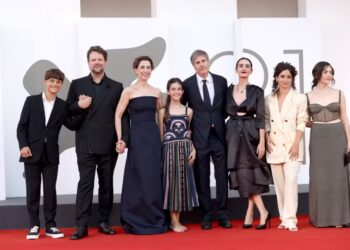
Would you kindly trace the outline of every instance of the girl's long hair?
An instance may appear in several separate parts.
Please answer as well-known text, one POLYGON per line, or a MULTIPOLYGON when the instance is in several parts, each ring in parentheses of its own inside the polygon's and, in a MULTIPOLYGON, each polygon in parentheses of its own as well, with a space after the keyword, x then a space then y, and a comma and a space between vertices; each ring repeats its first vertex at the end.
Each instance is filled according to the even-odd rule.
MULTIPOLYGON (((329 66, 332 70, 332 74, 334 77, 335 72, 334 73, 334 69, 329 62, 323 61, 319 61, 314 67, 312 71, 313 80, 312 81, 312 85, 311 89, 314 89, 312 88, 316 87, 322 76, 322 72, 325 68, 329 66)), ((335 82, 334 78, 332 80, 332 84, 336 83, 335 82)))
MULTIPOLYGON (((164 106, 164 110, 165 110, 163 119, 163 123, 166 123, 167 119, 168 119, 170 114, 169 113, 169 108, 171 100, 171 99, 170 95, 167 95, 166 102, 164 106)), ((168 80, 167 85, 167 91, 169 91, 171 86, 173 83, 177 83, 181 85, 181 86, 183 90, 183 83, 180 79, 175 77, 168 80)))

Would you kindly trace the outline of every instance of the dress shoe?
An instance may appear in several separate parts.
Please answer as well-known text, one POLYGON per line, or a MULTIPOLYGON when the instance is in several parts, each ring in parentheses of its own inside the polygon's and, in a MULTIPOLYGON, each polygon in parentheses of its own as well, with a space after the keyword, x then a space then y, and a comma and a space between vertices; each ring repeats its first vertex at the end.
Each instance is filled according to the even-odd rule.
POLYGON ((87 227, 83 226, 81 226, 77 228, 76 232, 73 233, 70 237, 71 240, 78 240, 83 238, 87 236, 88 236, 88 231, 87 227))
POLYGON ((204 230, 210 230, 212 228, 212 224, 210 220, 203 220, 201 223, 201 228, 204 230))
POLYGON ((218 221, 218 225, 223 228, 232 228, 232 225, 228 219, 219 219, 218 221))
POLYGON ((114 235, 116 234, 115 230, 113 230, 106 222, 102 222, 99 224, 98 231, 101 233, 108 235, 114 235))
POLYGON ((264 224, 260 224, 256 226, 256 229, 259 230, 266 229, 268 223, 270 228, 271 224, 270 223, 271 218, 271 214, 268 212, 266 219, 264 224))
POLYGON ((243 224, 242 227, 244 229, 248 229, 252 228, 252 224, 243 224))

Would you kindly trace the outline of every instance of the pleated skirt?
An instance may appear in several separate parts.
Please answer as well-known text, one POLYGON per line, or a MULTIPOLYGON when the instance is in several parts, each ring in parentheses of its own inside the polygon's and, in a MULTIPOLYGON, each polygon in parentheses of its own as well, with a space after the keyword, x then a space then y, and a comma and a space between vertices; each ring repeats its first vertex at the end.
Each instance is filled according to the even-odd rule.
POLYGON ((342 123, 324 124, 314 124, 311 129, 310 142, 309 148, 310 154, 310 171, 309 194, 309 209, 311 224, 317 227, 327 227, 332 226, 345 225, 350 223, 350 200, 349 167, 344 165, 344 156, 347 144, 345 132, 342 123))
POLYGON ((190 140, 186 139, 181 139, 177 140, 169 141, 163 144, 163 177, 164 199, 164 204, 163 208, 167 210, 180 212, 185 211, 191 211, 195 207, 199 205, 194 176, 193 171, 193 166, 189 166, 188 160, 191 150, 192 144, 190 140))

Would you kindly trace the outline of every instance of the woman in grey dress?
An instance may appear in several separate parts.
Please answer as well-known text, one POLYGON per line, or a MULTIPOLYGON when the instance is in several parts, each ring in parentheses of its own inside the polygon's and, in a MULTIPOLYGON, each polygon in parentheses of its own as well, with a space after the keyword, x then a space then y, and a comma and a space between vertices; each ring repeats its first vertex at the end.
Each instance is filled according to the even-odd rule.
POLYGON ((308 109, 312 122, 309 147, 310 157, 309 209, 311 224, 317 227, 328 227, 330 226, 341 227, 350 223, 350 201, 349 170, 348 166, 344 166, 344 157, 345 153, 350 151, 350 131, 348 119, 346 112, 345 99, 343 92, 335 89, 330 86, 334 83, 334 68, 327 62, 320 62, 315 65, 312 72, 313 78, 312 92, 307 93, 308 105, 308 109))

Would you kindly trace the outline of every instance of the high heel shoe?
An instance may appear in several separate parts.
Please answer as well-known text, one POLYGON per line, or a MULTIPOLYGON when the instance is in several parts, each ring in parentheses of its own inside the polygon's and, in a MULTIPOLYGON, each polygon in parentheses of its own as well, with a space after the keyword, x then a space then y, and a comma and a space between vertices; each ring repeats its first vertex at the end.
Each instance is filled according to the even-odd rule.
POLYGON ((252 228, 252 224, 243 224, 242 227, 244 229, 248 229, 252 228))
POLYGON ((267 225, 268 222, 269 226, 270 227, 271 227, 270 223, 271 217, 271 213, 270 215, 269 211, 264 224, 260 224, 256 226, 256 229, 259 230, 266 229, 267 225))

